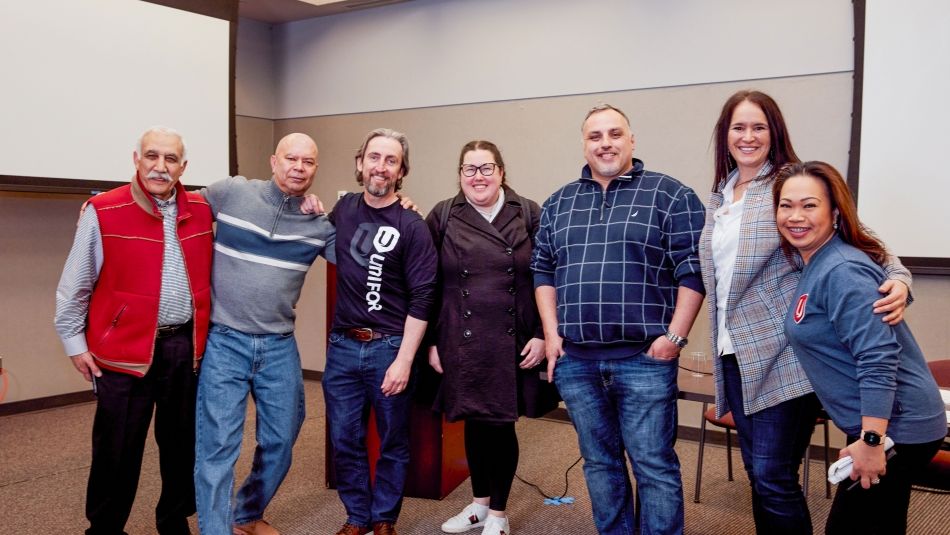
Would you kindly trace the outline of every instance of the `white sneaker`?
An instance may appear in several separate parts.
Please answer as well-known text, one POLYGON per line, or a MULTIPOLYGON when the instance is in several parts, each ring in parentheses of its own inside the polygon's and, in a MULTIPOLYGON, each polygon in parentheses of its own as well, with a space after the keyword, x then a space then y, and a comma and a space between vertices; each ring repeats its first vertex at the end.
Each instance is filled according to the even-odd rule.
POLYGON ((482 535, 512 535, 507 517, 500 517, 489 515, 486 520, 482 531, 482 535))
POLYGON ((452 517, 442 524, 441 528, 443 532, 450 533, 462 533, 475 528, 485 525, 485 520, 488 515, 489 507, 475 503, 470 503, 458 514, 452 517))

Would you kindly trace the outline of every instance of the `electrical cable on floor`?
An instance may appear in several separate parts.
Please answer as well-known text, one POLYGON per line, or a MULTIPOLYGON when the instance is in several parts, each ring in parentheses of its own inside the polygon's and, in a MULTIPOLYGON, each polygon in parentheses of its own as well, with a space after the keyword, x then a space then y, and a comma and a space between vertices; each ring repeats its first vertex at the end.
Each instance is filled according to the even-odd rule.
POLYGON ((568 479, 568 475, 571 469, 575 466, 582 460, 582 456, 579 456, 577 460, 568 467, 564 474, 564 478, 565 484, 563 493, 558 496, 549 496, 537 485, 522 478, 516 473, 515 476, 518 480, 527 485, 536 489, 545 499, 545 503, 555 505, 562 503, 572 503, 574 499, 567 496, 568 488, 569 484, 568 479))
POLYGON ((702 375, 706 376, 713 375, 713 374, 709 372, 705 372, 700 370, 696 370, 682 365, 678 365, 679 369, 693 373, 702 375))

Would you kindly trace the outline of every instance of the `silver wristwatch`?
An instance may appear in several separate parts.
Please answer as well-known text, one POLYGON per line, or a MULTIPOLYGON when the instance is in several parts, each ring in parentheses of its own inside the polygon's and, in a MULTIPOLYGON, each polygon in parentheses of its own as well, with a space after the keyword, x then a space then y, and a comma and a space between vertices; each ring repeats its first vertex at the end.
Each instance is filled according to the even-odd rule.
POLYGON ((665 337, 680 348, 684 348, 688 343, 688 339, 684 337, 680 336, 670 331, 665 332, 665 337))

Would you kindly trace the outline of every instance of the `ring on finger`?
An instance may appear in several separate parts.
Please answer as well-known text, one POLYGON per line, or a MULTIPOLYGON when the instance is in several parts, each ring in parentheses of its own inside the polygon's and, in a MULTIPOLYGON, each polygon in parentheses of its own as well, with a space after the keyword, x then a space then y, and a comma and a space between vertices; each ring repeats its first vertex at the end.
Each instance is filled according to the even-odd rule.
POLYGON ((873 479, 872 478, 871 483, 873 485, 875 485, 880 483, 880 478, 877 478, 877 477, 873 479))

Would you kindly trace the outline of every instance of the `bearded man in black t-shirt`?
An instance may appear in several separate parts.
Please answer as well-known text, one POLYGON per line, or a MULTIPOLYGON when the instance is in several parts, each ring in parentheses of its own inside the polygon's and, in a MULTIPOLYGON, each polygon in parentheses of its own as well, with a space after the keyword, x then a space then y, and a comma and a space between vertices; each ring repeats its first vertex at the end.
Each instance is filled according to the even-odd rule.
POLYGON ((329 218, 336 225, 337 299, 323 382, 338 493, 349 517, 337 535, 396 535, 394 526, 400 510, 410 456, 408 423, 411 401, 409 385, 413 358, 422 340, 433 301, 437 262, 430 232, 420 214, 402 207, 396 194, 409 170, 408 142, 404 134, 387 129, 376 129, 368 134, 356 156, 356 179, 363 188, 362 193, 351 193, 339 200, 329 218), (366 444, 367 422, 362 418, 369 406, 374 409, 381 450, 371 485, 366 444))

